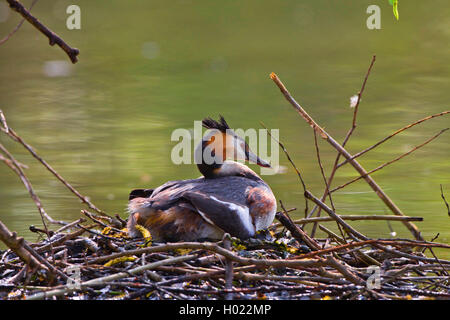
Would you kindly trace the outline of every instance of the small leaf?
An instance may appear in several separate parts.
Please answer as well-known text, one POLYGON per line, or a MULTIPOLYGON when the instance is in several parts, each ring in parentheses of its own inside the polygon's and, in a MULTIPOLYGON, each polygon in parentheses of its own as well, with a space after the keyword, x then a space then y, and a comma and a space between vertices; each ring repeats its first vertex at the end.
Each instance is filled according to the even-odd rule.
POLYGON ((399 19, 398 4, 398 0, 394 0, 393 3, 393 11, 394 15, 398 21, 399 19))
POLYGON ((389 0, 390 5, 394 6, 393 7, 393 13, 396 19, 399 20, 398 4, 398 0, 389 0))
POLYGON ((120 263, 130 261, 134 261, 138 258, 130 256, 129 256, 123 256, 125 257, 120 257, 115 259, 109 260, 106 264, 105 262, 104 266, 107 267, 120 263))

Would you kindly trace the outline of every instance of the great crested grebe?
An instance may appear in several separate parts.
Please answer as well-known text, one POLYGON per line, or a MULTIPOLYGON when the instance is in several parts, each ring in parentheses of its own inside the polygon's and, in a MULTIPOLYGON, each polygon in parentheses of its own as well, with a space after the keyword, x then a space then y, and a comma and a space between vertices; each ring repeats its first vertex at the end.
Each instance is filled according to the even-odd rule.
POLYGON ((130 214, 127 225, 129 235, 133 237, 140 237, 141 233, 137 230, 136 225, 141 225, 149 230, 154 240, 159 241, 189 241, 207 239, 221 239, 226 232, 232 236, 244 239, 254 236, 257 231, 267 228, 273 221, 276 210, 276 200, 271 189, 257 174, 244 164, 226 159, 230 157, 234 160, 246 160, 257 164, 263 167, 271 166, 252 152, 245 140, 238 136, 229 127, 224 118, 220 115, 220 120, 216 121, 210 118, 204 119, 201 124, 208 129, 195 151, 197 155, 201 152, 197 166, 203 177, 189 180, 170 181, 155 189, 137 189, 130 192, 128 208, 130 214), (206 155, 211 155, 207 162, 206 155))

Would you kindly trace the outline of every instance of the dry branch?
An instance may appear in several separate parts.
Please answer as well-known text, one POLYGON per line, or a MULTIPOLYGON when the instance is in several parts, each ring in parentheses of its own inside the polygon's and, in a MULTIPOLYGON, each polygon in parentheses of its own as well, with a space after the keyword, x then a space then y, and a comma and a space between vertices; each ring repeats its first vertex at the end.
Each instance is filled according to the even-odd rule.
POLYGON ((440 113, 428 116, 413 123, 409 124, 398 130, 371 146, 355 154, 349 159, 347 159, 337 165, 338 168, 344 165, 349 161, 357 158, 361 156, 369 151, 373 149, 402 132, 426 121, 429 120, 442 116, 449 114, 450 114, 450 111, 445 111, 440 113))
POLYGON ((276 217, 284 227, 290 231, 292 235, 299 243, 304 242, 312 250, 319 250, 321 247, 300 228, 295 224, 289 216, 280 199, 280 204, 283 210, 283 211, 276 213, 276 217))
MULTIPOLYGON (((80 288, 84 288, 92 286, 105 285, 112 281, 133 275, 141 273, 145 271, 153 269, 159 266, 178 263, 184 261, 190 260, 196 257, 194 255, 185 255, 187 256, 176 257, 140 266, 126 272, 122 272, 107 276, 90 280, 88 281, 79 283, 80 288)), ((25 299, 29 300, 38 300, 50 297, 60 296, 73 291, 77 289, 76 287, 71 286, 60 289, 54 290, 37 293, 25 299)))
POLYGON ((72 62, 72 63, 76 63, 78 61, 77 57, 79 53, 78 49, 70 47, 66 42, 55 33, 49 29, 44 25, 27 10, 19 1, 15 0, 6 0, 9 4, 11 8, 17 12, 32 25, 42 33, 49 39, 49 43, 52 47, 56 43, 63 51, 65 51, 68 56, 72 62))
MULTIPOLYGON (((367 220, 390 221, 400 221, 404 220, 411 221, 423 221, 423 217, 396 216, 394 215, 340 215, 341 219, 345 220, 354 221, 367 220)), ((301 225, 318 222, 322 222, 335 221, 332 217, 315 217, 311 218, 305 218, 294 220, 292 221, 296 224, 303 224, 301 225)), ((285 225, 277 223, 272 226, 275 227, 280 227, 285 225)))
POLYGON ((16 253, 18 257, 28 265, 32 270, 37 269, 43 269, 48 271, 48 268, 39 262, 24 246, 25 240, 21 237, 17 237, 17 234, 15 232, 11 232, 0 220, 0 240, 7 245, 10 249, 16 253))
POLYGON ((443 200, 448 212, 449 217, 450 215, 450 208, 449 204, 446 199, 444 195, 442 184, 440 186, 441 193, 441 197, 443 200))
MULTIPOLYGON (((1 45, 10 39, 20 28, 25 20, 26 19, 22 19, 16 27, 6 36, 2 39, 0 41, 0 45, 1 45)), ((32 11, 31 10, 38 0, 33 0, 32 4, 31 4, 29 9, 28 10, 28 11, 32 11)))
MULTIPOLYGON (((358 92, 356 105, 353 110, 352 124, 343 141, 342 146, 344 148, 351 137, 353 133, 356 128, 357 115, 361 99, 363 93, 369 76, 376 59, 375 54, 372 59, 363 81, 360 91, 358 92)), ((325 201, 327 194, 330 198, 330 201, 332 201, 331 198, 330 192, 329 192, 331 184, 333 180, 338 167, 339 160, 341 156, 341 152, 338 152, 333 165, 328 181, 325 182, 326 187, 324 192, 320 200, 325 201)), ((318 208, 317 216, 319 217, 321 213, 321 207, 315 206, 311 213, 307 216, 308 218, 312 216, 317 208, 318 208)), ((310 235, 314 237, 316 229, 316 224, 314 224, 310 235)), ((334 210, 334 206, 332 205, 332 206, 334 210)))
MULTIPOLYGON (((87 197, 83 195, 79 192, 68 182, 34 150, 34 148, 28 144, 10 127, 8 125, 5 119, 2 127, 0 127, 0 130, 6 134, 12 139, 20 144, 36 159, 61 182, 65 186, 74 194, 84 203, 91 209, 94 210, 100 214, 109 217, 107 213, 101 210, 94 205, 87 197)), ((4 116, 3 114, 3 118, 4 120, 4 116)))
POLYGON ((48 234, 47 226, 46 226, 44 218, 48 220, 51 223, 64 225, 66 222, 54 220, 51 216, 47 214, 42 205, 41 201, 39 197, 35 192, 31 184, 31 183, 22 169, 22 167, 19 163, 9 151, 0 143, 0 149, 9 159, 9 161, 4 161, 7 166, 17 174, 23 183, 30 195, 30 196, 35 203, 41 216, 43 224, 48 234))
MULTIPOLYGON (((447 128, 442 130, 438 133, 432 137, 421 144, 416 146, 407 152, 399 156, 394 159, 387 162, 373 169, 366 173, 366 175, 368 175, 380 170, 389 165, 403 158, 422 147, 435 139, 443 133, 449 129, 447 128)), ((332 193, 349 185, 365 177, 359 176, 350 181, 335 188, 329 191, 331 192, 328 193, 332 193)))
MULTIPOLYGON (((283 95, 308 124, 324 139, 349 161, 349 163, 353 166, 380 198, 395 215, 405 216, 403 213, 395 204, 367 172, 355 159, 350 160, 353 156, 346 150, 333 138, 310 117, 309 115, 298 103, 291 95, 284 85, 275 73, 270 74, 271 78, 279 88, 283 95)), ((418 229, 414 224, 408 221, 402 221, 411 232, 416 239, 423 240, 418 229)))

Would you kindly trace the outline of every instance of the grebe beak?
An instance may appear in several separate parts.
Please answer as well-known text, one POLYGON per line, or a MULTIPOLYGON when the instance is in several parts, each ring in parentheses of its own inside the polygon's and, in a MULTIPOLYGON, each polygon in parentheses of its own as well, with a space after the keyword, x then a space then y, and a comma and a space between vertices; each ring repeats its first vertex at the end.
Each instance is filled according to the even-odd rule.
POLYGON ((261 159, 255 154, 251 151, 249 149, 246 153, 246 160, 248 160, 248 161, 256 164, 262 167, 271 168, 272 168, 270 164, 266 161, 261 159))
POLYGON ((260 167, 272 168, 270 164, 270 163, 267 162, 259 158, 257 160, 257 165, 262 166, 260 167))

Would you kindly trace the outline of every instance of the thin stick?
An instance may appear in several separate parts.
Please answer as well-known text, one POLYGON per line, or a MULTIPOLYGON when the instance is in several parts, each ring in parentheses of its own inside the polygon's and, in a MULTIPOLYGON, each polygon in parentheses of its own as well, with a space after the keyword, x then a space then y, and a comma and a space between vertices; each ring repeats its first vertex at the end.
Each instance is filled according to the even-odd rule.
POLYGON ((441 185, 440 183, 441 197, 443 200, 447 208, 448 214, 450 217, 450 207, 444 195, 442 183, 441 185))
MULTIPOLYGON (((369 220, 393 221, 400 221, 404 220, 411 221, 423 221, 423 217, 396 216, 394 215, 339 215, 344 220, 354 221, 369 220)), ((332 217, 327 216, 325 217, 321 217, 303 218, 292 221, 297 224, 306 224, 311 223, 322 222, 335 221, 332 217)), ((281 223, 277 223, 271 226, 274 227, 282 227, 283 225, 281 223)))
MULTIPOLYGON (((315 130, 332 146, 347 159, 348 159, 350 163, 366 181, 369 185, 392 212, 396 215, 404 216, 403 212, 402 212, 388 196, 366 171, 355 159, 351 160, 352 155, 346 150, 312 119, 290 94, 284 85, 275 73, 271 73, 271 78, 279 88, 283 95, 309 125, 315 130)), ((422 237, 417 227, 412 223, 408 221, 402 221, 414 236, 417 239, 422 240, 422 237)))
POLYGON ((440 113, 428 116, 413 123, 409 124, 406 126, 398 130, 386 137, 381 140, 375 144, 355 154, 349 159, 344 160, 344 161, 338 164, 338 168, 344 165, 350 161, 359 157, 371 150, 375 148, 398 134, 423 122, 431 119, 445 115, 450 114, 450 111, 445 111, 440 113))
POLYGON ((276 217, 284 227, 290 231, 292 235, 299 243, 303 242, 312 250, 319 250, 320 248, 319 244, 313 239, 309 236, 300 228, 293 222, 287 213, 285 208, 281 200, 279 200, 281 207, 283 211, 276 214, 276 217))
POLYGON ((37 208, 42 220, 45 229, 48 236, 48 232, 44 217, 51 223, 56 224, 60 224, 62 225, 67 224, 63 221, 59 221, 55 220, 49 216, 43 207, 41 201, 39 197, 35 192, 29 180, 24 172, 21 168, 19 164, 8 150, 0 143, 0 150, 10 159, 10 163, 5 161, 5 164, 17 174, 28 191, 37 208))
MULTIPOLYGON (((232 290, 233 286, 233 261, 227 258, 225 264, 226 262, 225 269, 225 288, 229 290, 232 290)), ((231 245, 230 234, 226 233, 223 238, 223 245, 225 249, 230 250, 231 250, 231 245)), ((233 300, 233 293, 227 293, 225 298, 227 299, 225 300, 233 300)))
POLYGON ((71 47, 63 40, 56 34, 41 23, 38 19, 31 15, 29 11, 17 0, 6 0, 9 4, 11 8, 20 14, 25 19, 49 39, 49 43, 52 47, 55 43, 63 50, 64 50, 72 62, 72 63, 76 63, 78 61, 77 57, 79 53, 79 50, 71 47))
POLYGON ((10 138, 19 143, 36 159, 42 164, 61 182, 74 194, 84 203, 90 208, 101 214, 109 217, 107 213, 103 211, 98 208, 85 196, 80 193, 68 182, 52 167, 41 157, 37 154, 31 146, 24 141, 21 137, 17 135, 15 131, 6 124, 5 128, 0 128, 0 130, 7 134, 10 138), (8 128, 8 130, 5 129, 8 128))
POLYGON ((0 220, 0 240, 6 244, 18 257, 28 265, 29 265, 31 269, 40 268, 48 271, 48 268, 36 259, 24 246, 24 239, 21 237, 17 237, 17 234, 15 232, 11 232, 0 220))
MULTIPOLYGON (((422 147, 430 142, 435 139, 443 133, 449 129, 450 128, 447 128, 442 130, 437 134, 432 137, 421 144, 416 146, 407 152, 394 159, 387 162, 373 169, 366 173, 366 175, 371 174, 382 169, 387 166, 403 158, 422 147)), ((335 188, 329 191, 332 193, 349 185, 365 177, 359 176, 350 181, 335 188)))
MULTIPOLYGON (((19 30, 25 20, 26 19, 22 19, 16 27, 6 36, 4 38, 0 40, 0 45, 1 45, 7 41, 19 30)), ((38 0, 33 0, 32 4, 31 4, 29 9, 27 10, 31 11, 31 10, 35 4, 38 0)))
POLYGON ((2 110, 0 108, 0 121, 4 128, 4 131, 7 133, 9 133, 9 129, 8 125, 6 121, 6 119, 2 110))
MULTIPOLYGON (((323 166, 321 160, 319 148, 317 138, 317 134, 315 130, 314 131, 314 138, 316 153, 317 158, 319 166, 324 183, 327 188, 327 181, 323 166)), ((331 204, 333 210, 335 211, 335 209, 331 194, 329 193, 328 192, 328 196, 330 200, 330 204, 331 204)), ((312 231, 311 236, 314 237, 314 233, 312 231)), ((313 229, 314 231, 315 229, 315 225, 313 229)))
POLYGON ((376 55, 373 55, 370 65, 367 71, 363 82, 360 90, 358 93, 358 99, 354 109, 352 122, 352 126, 345 139, 343 144, 344 146, 352 134, 356 127, 357 114, 359 105, 361 100, 361 97, 363 93, 369 76, 376 59, 376 55))
MULTIPOLYGON (((11 160, 10 160, 5 157, 0 153, 0 160, 7 163, 7 166, 9 162, 9 164, 13 164, 11 160)), ((26 165, 16 160, 17 164, 23 169, 27 169, 30 168, 26 165)))
MULTIPOLYGON (((306 185, 301 174, 299 170, 291 158, 288 152, 283 143, 272 136, 266 126, 261 122, 259 123, 264 127, 271 138, 276 142, 277 142, 285 154, 288 160, 291 164, 296 172, 302 185, 304 192, 306 192, 306 185)), ((308 202, 306 198, 305 199, 305 218, 307 215, 308 210, 309 212, 308 206, 308 202)))
MULTIPOLYGON (((353 111, 352 125, 346 135, 342 144, 342 147, 345 147, 351 136, 356 128, 357 113, 359 109, 359 106, 361 99, 363 93, 369 76, 377 56, 373 55, 372 59, 363 81, 360 91, 358 93, 357 101, 353 111)), ((325 201, 327 195, 330 196, 329 190, 332 182, 334 178, 336 172, 338 168, 337 165, 338 165, 341 154, 339 151, 334 162, 330 176, 326 183, 326 187, 322 197, 321 196, 321 201, 325 201)), ((307 217, 311 217, 314 213, 317 208, 318 208, 317 216, 319 217, 321 212, 321 207, 316 206, 307 217)))
MULTIPOLYGON (((104 285, 110 282, 132 275, 141 273, 159 266, 178 263, 184 261, 190 260, 196 257, 195 255, 184 255, 186 256, 181 256, 167 259, 147 264, 146 265, 137 267, 126 272, 122 272, 107 276, 102 277, 79 283, 80 289, 92 286, 104 285)), ((50 297, 55 297, 63 295, 77 290, 76 286, 68 286, 61 289, 46 291, 38 293, 26 298, 26 300, 37 300, 44 299, 50 297)))
POLYGON ((368 238, 359 232, 357 231, 348 224, 338 215, 330 208, 316 197, 308 191, 307 190, 306 197, 309 199, 319 206, 329 214, 332 218, 343 226, 345 230, 350 233, 363 240, 367 240, 370 238, 368 238))
POLYGON ((361 247, 361 246, 377 244, 394 245, 396 246, 401 245, 415 247, 424 247, 429 249, 432 247, 439 247, 443 248, 450 249, 450 245, 426 242, 419 242, 397 241, 393 240, 373 239, 369 239, 364 241, 354 242, 348 243, 333 247, 319 250, 304 254, 300 256, 294 257, 291 259, 300 258, 298 257, 310 258, 314 257, 318 255, 327 254, 333 252, 347 249, 355 247, 361 247))
POLYGON ((221 255, 243 265, 254 265, 258 267, 279 267, 306 268, 326 265, 323 262, 315 259, 290 260, 268 259, 258 259, 242 257, 229 250, 227 250, 215 243, 207 242, 181 242, 177 243, 166 243, 166 244, 154 247, 150 247, 124 251, 88 260, 87 264, 94 264, 101 263, 120 257, 132 255, 137 255, 145 253, 165 252, 169 250, 182 249, 199 249, 211 251, 221 255))
MULTIPOLYGON (((325 190, 329 190, 329 188, 323 166, 321 161, 319 148, 317 138, 317 134, 315 130, 313 130, 314 134, 314 139, 316 151, 316 154, 321 173, 325 186, 325 190)), ((327 191, 333 211, 336 211, 332 198, 331 193, 327 191)), ((317 223, 314 223, 312 228, 311 235, 314 238, 317 226, 317 223)), ((345 242, 345 237, 339 223, 337 223, 338 228, 345 242)), ((317 216, 320 216, 320 212, 321 210, 319 209, 317 216)), ((359 99, 358 102, 359 104, 359 99)))

